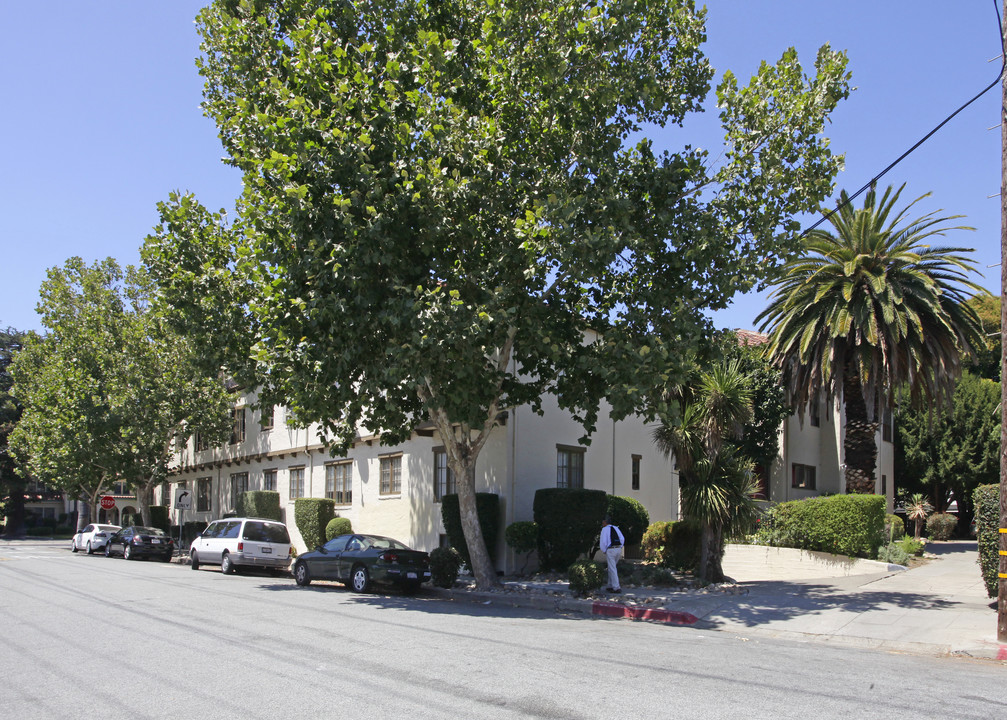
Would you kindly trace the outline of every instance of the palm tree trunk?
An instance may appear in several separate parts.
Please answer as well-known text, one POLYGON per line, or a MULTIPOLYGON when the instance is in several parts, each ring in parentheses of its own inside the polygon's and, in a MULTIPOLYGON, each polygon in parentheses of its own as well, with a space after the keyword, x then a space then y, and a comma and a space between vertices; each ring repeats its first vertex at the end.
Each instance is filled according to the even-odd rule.
POLYGON ((875 473, 877 456, 876 435, 878 424, 868 420, 867 407, 856 361, 850 357, 845 364, 843 382, 843 387, 846 419, 844 446, 846 493, 874 494, 875 490, 875 473))

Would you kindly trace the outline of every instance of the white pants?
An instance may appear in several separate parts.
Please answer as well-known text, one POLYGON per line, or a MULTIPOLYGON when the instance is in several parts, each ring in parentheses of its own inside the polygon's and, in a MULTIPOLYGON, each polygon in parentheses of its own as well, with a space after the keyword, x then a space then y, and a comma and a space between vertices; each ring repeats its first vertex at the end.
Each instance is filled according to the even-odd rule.
POLYGON ((621 556, 622 548, 621 546, 618 547, 609 547, 605 552, 607 560, 607 564, 609 583, 609 587, 613 589, 620 589, 619 579, 617 569, 617 563, 621 556))

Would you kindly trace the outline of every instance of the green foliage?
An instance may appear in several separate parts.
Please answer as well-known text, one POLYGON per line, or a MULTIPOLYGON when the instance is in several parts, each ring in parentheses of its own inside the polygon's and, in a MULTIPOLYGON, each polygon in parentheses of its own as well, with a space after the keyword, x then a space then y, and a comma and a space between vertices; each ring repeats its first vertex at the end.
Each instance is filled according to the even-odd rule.
POLYGON ((663 565, 667 547, 671 544, 670 533, 673 521, 659 521, 649 525, 641 540, 641 547, 645 560, 656 562, 663 565))
POLYGON ((150 506, 150 523, 151 527, 159 528, 168 533, 171 526, 168 506, 158 505, 156 506, 150 506))
POLYGON ((274 491, 260 491, 256 490, 244 492, 242 512, 245 516, 282 521, 279 493, 274 491))
POLYGON ((997 597, 999 585, 998 577, 1000 561, 999 551, 1000 547, 1000 537, 999 533, 1000 517, 999 497, 1000 493, 999 483, 978 486, 973 492, 980 568, 989 597, 997 597))
POLYGON ((536 491, 533 506, 533 515, 538 527, 538 555, 540 567, 544 570, 565 570, 581 555, 588 553, 598 538, 608 504, 607 495, 604 491, 598 490, 563 488, 544 488, 536 491))
POLYGON ((577 595, 584 595, 600 589, 607 578, 607 572, 604 565, 595 562, 589 559, 579 559, 567 567, 567 574, 570 590, 577 595))
MULTIPOLYGON (((487 548, 491 562, 495 562, 495 558, 500 520, 500 510, 499 495, 491 493, 476 493, 476 507, 478 519, 487 548)), ((442 497, 441 504, 442 520, 450 543, 458 552, 463 561, 467 564, 471 563, 467 542, 462 527, 458 494, 449 494, 442 497)))
MULTIPOLYGON (((0 517, 6 517, 13 534, 24 528, 24 495, 27 473, 23 463, 16 458, 9 445, 9 438, 13 430, 20 420, 22 413, 22 403, 12 393, 13 379, 9 370, 15 356, 22 349, 26 334, 13 328, 0 329, 0 517)), ((6 532, 5 526, 0 526, 0 535, 6 532)))
POLYGON ((519 521, 509 524, 505 531, 505 542, 511 549, 518 553, 529 553, 537 548, 538 528, 536 523, 532 521, 519 521))
POLYGON ((930 540, 942 541, 951 539, 957 527, 958 519, 955 515, 947 513, 935 513, 927 518, 926 523, 927 534, 930 540))
POLYGON ((885 525, 884 536, 888 543, 899 540, 906 536, 905 522, 899 515, 893 514, 885 514, 885 525))
MULTIPOLYGON (((877 560, 882 562, 891 563, 903 566, 908 566, 911 560, 912 554, 907 552, 899 543, 889 543, 878 548, 877 560)), ((910 542, 913 539, 909 538, 910 542)))
POLYGON ((905 536, 895 544, 904 552, 911 556, 919 557, 922 556, 925 548, 925 543, 911 537, 905 536))
MULTIPOLYGON (((185 522, 182 527, 182 546, 189 546, 197 535, 201 534, 209 524, 203 521, 194 520, 185 522)), ((172 531, 172 536, 178 538, 178 526, 173 526, 172 531)))
POLYGON ((608 498, 606 514, 612 519, 612 523, 617 526, 623 532, 626 546, 638 545, 641 541, 644 533, 649 525, 649 514, 643 504, 634 498, 610 495, 608 498))
POLYGON ((681 584, 673 571, 669 568, 651 564, 643 564, 639 570, 639 576, 632 578, 636 584, 663 587, 671 587, 681 584))
POLYGON ((28 535, 31 537, 52 537, 54 529, 50 526, 38 526, 30 528, 28 535))
POLYGON ((702 526, 694 521, 684 520, 682 521, 661 521, 651 524, 644 535, 642 545, 645 559, 655 562, 662 567, 694 572, 698 569, 700 559, 702 526))
POLYGON ((919 540, 921 533, 921 529, 926 518, 932 511, 933 507, 925 497, 920 493, 916 493, 911 496, 909 501, 905 503, 905 508, 907 515, 907 519, 914 525, 914 538, 919 540))
POLYGON ((463 561, 458 551, 453 548, 438 547, 431 552, 429 558, 431 573, 431 581, 436 587, 451 588, 456 581, 463 561))
POLYGON ((121 519, 123 529, 124 528, 132 526, 143 526, 142 516, 141 513, 123 513, 121 519))
POLYGON ((884 544, 885 497, 876 495, 837 495, 826 497, 817 497, 783 503, 774 508, 774 545, 867 558, 873 557, 879 547, 884 544))
POLYGON ((302 498, 295 499, 294 510, 294 517, 296 525, 307 548, 311 550, 323 544, 325 537, 325 529, 328 523, 334 516, 335 501, 330 498, 302 498))
POLYGON ((1000 338, 1001 322, 1001 298, 993 295, 977 295, 967 301, 970 306, 976 311, 981 323, 985 342, 980 346, 974 348, 972 371, 980 377, 999 382, 1001 374, 1001 342, 1000 338))
POLYGON ((335 517, 328 522, 325 528, 325 536, 326 542, 331 539, 340 535, 349 534, 353 532, 351 521, 347 518, 341 517, 335 517))

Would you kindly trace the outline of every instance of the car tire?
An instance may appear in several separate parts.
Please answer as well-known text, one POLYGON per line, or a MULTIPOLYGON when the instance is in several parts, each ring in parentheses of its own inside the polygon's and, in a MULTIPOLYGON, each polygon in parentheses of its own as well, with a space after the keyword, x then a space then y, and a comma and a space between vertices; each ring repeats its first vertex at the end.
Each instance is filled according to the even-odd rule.
POLYGON ((193 570, 198 570, 200 566, 197 553, 193 550, 190 555, 190 568, 193 570))
POLYGON ((307 565, 303 562, 298 562, 294 568, 293 573, 296 584, 300 586, 306 586, 310 584, 312 579, 307 565))
POLYGON ((90 541, 88 541, 86 545, 86 554, 90 555, 93 554, 94 550, 93 551, 92 545, 90 541))
POLYGON ((229 553, 225 552, 222 556, 221 561, 221 572, 224 574, 233 574, 235 570, 234 563, 230 557, 229 553))
POLYGON ((168 563, 172 561, 172 556, 169 552, 169 554, 167 554, 162 558, 162 562, 168 563))
POLYGON ((131 560, 135 559, 133 554, 131 550, 131 546, 128 543, 124 545, 123 554, 123 558, 126 560, 131 560))
POLYGON ((366 567, 362 565, 357 565, 351 572, 351 586, 354 591, 362 593, 367 591, 370 587, 369 573, 366 567))
POLYGON ((76 545, 75 539, 71 539, 71 552, 73 553, 77 553, 79 549, 76 545))

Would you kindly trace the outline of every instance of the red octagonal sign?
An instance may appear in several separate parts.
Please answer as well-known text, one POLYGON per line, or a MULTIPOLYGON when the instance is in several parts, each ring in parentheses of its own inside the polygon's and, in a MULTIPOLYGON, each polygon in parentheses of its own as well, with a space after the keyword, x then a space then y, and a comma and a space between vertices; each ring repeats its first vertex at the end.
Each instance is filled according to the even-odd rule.
POLYGON ((111 509, 115 507, 115 499, 111 496, 105 496, 101 497, 100 503, 100 507, 107 510, 111 509))

